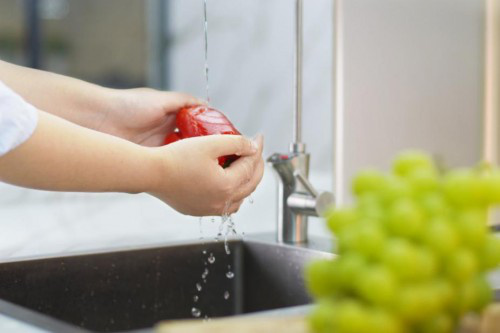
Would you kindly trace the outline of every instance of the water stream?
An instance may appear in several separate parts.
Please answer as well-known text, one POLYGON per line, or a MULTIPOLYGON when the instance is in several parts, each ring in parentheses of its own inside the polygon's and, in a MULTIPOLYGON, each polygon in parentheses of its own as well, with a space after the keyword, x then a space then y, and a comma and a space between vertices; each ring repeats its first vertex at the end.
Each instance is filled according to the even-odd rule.
MULTIPOLYGON (((229 207, 231 206, 231 202, 227 202, 222 216, 217 235, 215 239, 216 242, 220 241, 222 236, 224 239, 224 248, 226 255, 230 257, 231 251, 229 246, 228 237, 237 235, 233 218, 229 213, 229 207)), ((204 260, 204 268, 201 277, 201 281, 195 284, 197 294, 193 298, 194 303, 192 308, 191 313, 194 318, 199 318, 202 314, 202 310, 196 306, 200 298, 199 294, 203 288, 203 284, 206 284, 210 270, 207 266, 215 264, 216 258, 212 252, 208 253, 205 248, 202 252, 204 260)), ((206 99, 208 103, 210 103, 209 82, 208 48, 208 15, 207 4, 208 0, 204 0, 204 41, 205 61, 206 99)), ((227 270, 224 277, 229 280, 233 279, 235 275, 231 268, 231 265, 227 265, 227 270)), ((203 218, 199 218, 200 240, 204 240, 202 226, 203 218)), ((230 293, 227 289, 222 296, 226 301, 231 297, 230 293)), ((210 319, 207 314, 204 315, 205 321, 210 319)), ((250 195, 249 202, 253 205, 253 199, 250 195)), ((211 222, 214 223, 215 219, 211 217, 211 222)))
POLYGON ((206 89, 206 99, 208 103, 210 103, 209 86, 209 76, 208 55, 208 26, 207 5, 207 0, 204 0, 204 25, 205 53, 205 69, 206 89))

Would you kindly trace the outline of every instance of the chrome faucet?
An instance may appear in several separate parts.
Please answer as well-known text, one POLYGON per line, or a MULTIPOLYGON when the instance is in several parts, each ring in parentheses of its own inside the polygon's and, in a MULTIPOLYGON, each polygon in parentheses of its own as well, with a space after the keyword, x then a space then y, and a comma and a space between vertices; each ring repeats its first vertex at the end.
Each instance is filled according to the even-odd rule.
POLYGON ((294 123, 293 140, 287 154, 276 153, 270 156, 267 161, 272 165, 278 176, 278 220, 277 241, 295 244, 307 242, 308 216, 321 216, 334 201, 333 193, 325 191, 318 192, 308 180, 310 154, 306 153, 305 145, 302 141, 302 130, 301 126, 302 114, 302 51, 303 31, 302 24, 303 0, 295 0, 295 26, 294 93, 294 123))

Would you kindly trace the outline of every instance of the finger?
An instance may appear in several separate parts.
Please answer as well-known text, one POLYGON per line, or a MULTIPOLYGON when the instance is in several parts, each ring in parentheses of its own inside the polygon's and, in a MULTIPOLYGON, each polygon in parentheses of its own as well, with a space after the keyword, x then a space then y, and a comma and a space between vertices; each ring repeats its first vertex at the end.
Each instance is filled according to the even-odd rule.
POLYGON ((236 213, 239 209, 241 206, 243 202, 243 200, 239 200, 231 204, 227 210, 227 213, 232 214, 236 213))
POLYGON ((212 157, 216 158, 221 156, 232 155, 245 156, 254 155, 259 149, 258 143, 240 135, 211 135, 203 137, 206 142, 210 145, 209 149, 209 153, 212 157))
POLYGON ((169 100, 169 109, 174 109, 176 110, 187 106, 198 105, 206 105, 206 102, 197 98, 196 97, 189 94, 178 92, 166 92, 167 96, 169 100))
POLYGON ((261 162, 263 163, 261 155, 262 155, 263 143, 263 137, 259 135, 254 142, 256 142, 257 147, 257 153, 251 156, 245 156, 240 158, 231 164, 231 166, 225 169, 224 169, 228 178, 229 183, 236 189, 242 185, 247 183, 251 180, 254 173, 259 163, 261 162))
POLYGON ((250 180, 239 188, 238 187, 236 195, 231 199, 236 202, 244 199, 254 192, 261 180, 263 176, 264 170, 264 163, 263 159, 260 159, 259 163, 258 163, 254 173, 250 180))

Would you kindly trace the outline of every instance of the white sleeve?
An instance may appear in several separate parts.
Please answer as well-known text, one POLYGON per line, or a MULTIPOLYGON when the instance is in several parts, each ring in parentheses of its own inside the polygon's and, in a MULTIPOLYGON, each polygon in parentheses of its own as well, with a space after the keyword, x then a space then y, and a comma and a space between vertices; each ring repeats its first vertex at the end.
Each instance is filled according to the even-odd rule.
POLYGON ((24 100, 17 94, 8 87, 0 80, 0 156, 1 156, 14 149, 28 139, 33 133, 37 125, 38 119, 38 114, 36 108, 24 100))

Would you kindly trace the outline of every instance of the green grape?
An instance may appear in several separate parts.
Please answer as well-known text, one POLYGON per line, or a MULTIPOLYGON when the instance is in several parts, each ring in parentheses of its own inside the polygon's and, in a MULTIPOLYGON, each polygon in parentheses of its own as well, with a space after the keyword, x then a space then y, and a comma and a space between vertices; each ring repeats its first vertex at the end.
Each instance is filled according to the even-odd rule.
POLYGON ((429 282, 429 286, 433 291, 434 296, 437 306, 442 309, 449 307, 456 299, 455 290, 455 286, 450 282, 442 278, 439 278, 429 282))
POLYGON ((431 250, 445 258, 456 250, 459 245, 459 239, 456 231, 452 224, 446 221, 446 219, 440 217, 436 217, 430 221, 428 225, 425 229, 422 236, 422 240, 423 244, 430 248, 431 250))
POLYGON ((438 177, 436 171, 432 169, 416 169, 409 173, 406 178, 412 189, 415 194, 420 195, 428 193, 437 190, 440 186, 438 177))
POLYGON ((500 204, 500 170, 493 170, 492 172, 487 174, 483 178, 485 181, 487 190, 486 195, 487 199, 490 204, 500 204))
POLYGON ((483 205, 487 202, 485 185, 474 172, 464 169, 460 169, 458 170, 452 171, 445 175, 443 186, 444 192, 447 198, 454 204, 460 207, 475 206, 479 206, 483 205))
POLYGON ((480 263, 482 268, 486 270, 497 268, 500 264, 500 238, 494 235, 488 235, 487 238, 482 246, 479 250, 480 255, 479 256, 480 263))
POLYGON ((450 255, 445 267, 446 272, 449 277, 458 282, 464 282, 473 277, 477 273, 478 269, 478 263, 475 255, 469 250, 464 248, 460 248, 454 253, 450 255))
POLYGON ((469 209, 458 213, 456 220, 456 227, 463 243, 469 246, 473 249, 479 248, 483 244, 484 244, 487 236, 488 230, 486 225, 487 221, 487 212, 483 210, 477 209, 469 209))
POLYGON ((447 203, 445 198, 443 197, 441 193, 437 192, 430 192, 424 194, 419 197, 419 202, 423 210, 428 217, 444 216, 448 216, 450 211, 447 203))
POLYGON ((334 332, 335 326, 336 308, 334 303, 330 300, 322 299, 314 309, 309 317, 309 324, 311 328, 314 332, 321 333, 329 333, 334 332))
POLYGON ((424 284, 420 285, 409 285, 400 289, 396 303, 395 311, 397 311, 403 320, 414 323, 431 318, 438 314, 440 303, 435 296, 436 296, 435 291, 432 287, 432 285, 427 285, 424 284))
POLYGON ((366 169, 357 173, 357 174, 353 181, 353 193, 358 196, 366 193, 379 191, 384 186, 385 182, 385 176, 377 170, 371 169, 366 169))
POLYGON ((380 196, 374 193, 366 193, 359 196, 357 202, 356 208, 357 210, 359 219, 370 219, 374 220, 379 221, 383 219, 385 213, 384 208, 380 203, 380 196))
POLYGON ((477 304, 479 297, 479 291, 476 287, 476 285, 473 280, 468 280, 458 285, 457 292, 457 299, 456 303, 452 305, 452 308, 457 315, 461 316, 468 312, 468 310, 472 308, 477 304))
POLYGON ((346 333, 367 333, 371 331, 370 324, 370 315, 366 308, 359 302, 354 300, 345 300, 347 301, 339 302, 336 306, 336 323, 335 328, 337 329, 331 332, 346 333))
POLYGON ((410 237, 418 237, 423 231, 425 226, 424 223, 424 217, 418 205, 414 202, 408 199, 402 199, 395 202, 388 211, 387 223, 387 227, 395 236, 410 237))
POLYGON ((365 221, 360 221, 356 227, 344 230, 340 235, 339 243, 340 247, 340 253, 350 250, 354 251, 367 257, 373 257, 377 255, 384 244, 385 240, 385 235, 381 228, 376 222, 367 220, 365 221))
POLYGON ((415 254, 415 262, 411 263, 407 263, 410 268, 409 271, 412 272, 414 280, 424 280, 429 279, 435 276, 437 272, 437 266, 438 264, 437 259, 433 253, 427 249, 420 246, 417 250, 415 254))
POLYGON ((417 250, 411 242, 405 239, 390 239, 387 243, 381 254, 381 259, 383 264, 392 270, 393 273, 399 278, 403 280, 409 280, 413 278, 413 272, 407 268, 417 261, 417 250))
POLYGON ((397 176, 391 176, 386 177, 386 182, 384 187, 380 189, 380 196, 382 200, 385 205, 391 205, 395 201, 403 198, 407 198, 411 196, 412 190, 410 186, 406 180, 401 177, 397 176))
POLYGON ((493 301, 494 294, 493 290, 487 280, 485 276, 479 276, 473 281, 476 292, 476 298, 471 308, 478 312, 482 311, 489 303, 493 301))
POLYGON ((306 269, 306 278, 307 284, 312 295, 318 298, 323 296, 334 295, 338 292, 340 287, 340 283, 338 275, 336 270, 336 266, 338 266, 338 262, 330 260, 317 260, 319 261, 314 261, 309 264, 306 269))
POLYGON ((404 332, 403 325, 399 319, 393 314, 381 308, 377 307, 371 311, 370 326, 370 333, 400 333, 404 332))
POLYGON ((434 317, 427 320, 422 323, 417 329, 417 333, 452 333, 454 330, 455 323, 452 316, 444 313, 440 313, 434 317))
POLYGON ((328 213, 327 217, 328 225, 330 229, 333 233, 338 233, 342 231, 346 227, 357 222, 357 213, 355 209, 351 208, 339 208, 341 209, 336 209, 328 213))
POLYGON ((389 269, 379 265, 380 266, 368 266, 362 274, 357 279, 357 290, 360 296, 361 296, 366 300, 376 305, 387 305, 391 303, 396 295, 398 286, 397 281, 389 269))
POLYGON ((416 170, 435 170, 435 166, 430 157, 426 154, 422 152, 418 151, 407 151, 402 153, 397 156, 393 163, 393 170, 395 174, 402 176, 406 176, 416 170))
POLYGON ((354 253, 347 253, 341 256, 337 259, 337 265, 336 265, 338 280, 339 278, 340 283, 344 290, 350 290, 354 288, 357 278, 361 275, 364 270, 367 263, 364 257, 358 254, 354 253))

